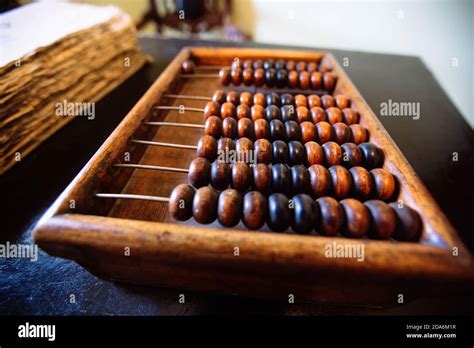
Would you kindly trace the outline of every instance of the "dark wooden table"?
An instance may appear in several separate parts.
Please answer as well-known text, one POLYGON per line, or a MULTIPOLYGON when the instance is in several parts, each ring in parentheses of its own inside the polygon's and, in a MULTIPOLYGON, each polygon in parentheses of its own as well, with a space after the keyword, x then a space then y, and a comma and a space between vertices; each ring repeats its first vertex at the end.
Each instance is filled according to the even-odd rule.
MULTIPOLYGON (((282 303, 235 297, 217 296, 170 289, 131 286, 101 280, 90 274, 72 261, 54 258, 42 253, 36 263, 26 259, 0 259, 0 314, 62 315, 66 314, 91 315, 129 314, 134 315, 187 315, 224 313, 232 315, 252 313, 289 314, 469 314, 474 306, 472 297, 422 298, 404 305, 386 309, 282 303), (186 293, 186 304, 178 304, 179 293, 186 293), (71 295, 75 296, 75 303, 70 303, 71 295)), ((466 122, 419 58, 413 57, 331 50, 339 61, 348 58, 349 64, 345 69, 376 114, 380 112, 380 103, 390 100, 404 102, 420 102, 422 118, 380 117, 383 124, 470 248, 474 250, 474 235, 472 231, 472 207, 474 168, 474 145, 473 130, 466 122), (453 152, 457 152, 460 161, 452 162, 453 152)), ((93 122, 78 117, 0 178, 0 190, 2 198, 2 226, 0 234, 1 243, 32 243, 31 230, 40 217, 96 151, 149 86, 183 46, 193 45, 216 46, 235 45, 223 42, 198 42, 182 40, 165 40, 145 38, 140 40, 144 51, 156 60, 153 64, 143 69, 96 105, 96 117, 93 122)), ((241 46, 273 46, 248 43, 241 46)))

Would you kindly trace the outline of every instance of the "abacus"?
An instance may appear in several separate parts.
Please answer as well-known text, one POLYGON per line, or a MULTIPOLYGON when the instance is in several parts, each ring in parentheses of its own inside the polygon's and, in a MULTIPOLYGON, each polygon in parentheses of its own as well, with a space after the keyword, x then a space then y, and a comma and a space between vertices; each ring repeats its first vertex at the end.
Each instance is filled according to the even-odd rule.
POLYGON ((290 294, 302 301, 380 305, 394 303, 401 292, 409 299, 435 288, 434 284, 459 284, 472 278, 472 259, 450 224, 391 138, 332 55, 325 52, 191 47, 181 51, 35 227, 35 241, 50 254, 75 260, 96 275, 111 280, 257 297, 272 298, 286 302, 290 294), (328 248, 348 250, 363 246, 364 260, 328 254, 328 248), (234 153, 237 159, 230 161, 220 155, 234 153))

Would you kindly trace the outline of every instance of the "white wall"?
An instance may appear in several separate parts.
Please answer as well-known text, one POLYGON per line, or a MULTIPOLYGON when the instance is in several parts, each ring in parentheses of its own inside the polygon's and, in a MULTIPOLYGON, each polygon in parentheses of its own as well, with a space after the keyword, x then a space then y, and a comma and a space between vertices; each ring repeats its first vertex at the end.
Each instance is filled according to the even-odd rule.
POLYGON ((343 1, 237 0, 234 5, 234 17, 238 26, 251 33, 256 41, 260 42, 378 52, 419 56, 429 68, 456 106, 473 127, 474 123, 474 1, 365 1, 343 1))

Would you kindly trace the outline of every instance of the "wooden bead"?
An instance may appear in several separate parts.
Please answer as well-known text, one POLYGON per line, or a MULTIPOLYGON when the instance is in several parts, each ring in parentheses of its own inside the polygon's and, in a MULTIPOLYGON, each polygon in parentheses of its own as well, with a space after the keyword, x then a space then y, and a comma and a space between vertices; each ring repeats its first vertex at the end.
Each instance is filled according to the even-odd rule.
POLYGON ((314 164, 308 168, 310 181, 310 186, 312 195, 316 198, 327 195, 329 191, 331 183, 331 179, 329 171, 323 166, 318 164, 314 164))
POLYGON ((273 59, 266 59, 268 60, 264 60, 263 64, 263 68, 266 70, 270 69, 275 67, 275 63, 273 59))
POLYGON ((252 184, 253 190, 258 191, 266 195, 270 192, 271 188, 271 170, 269 166, 262 163, 260 163, 253 167, 253 178, 252 184))
POLYGON ((240 94, 240 104, 244 104, 250 107, 253 105, 253 98, 252 94, 246 91, 245 91, 240 94))
POLYGON ((288 142, 289 141, 301 141, 301 128, 297 122, 293 121, 288 121, 287 123, 286 121, 284 125, 285 129, 285 136, 288 142))
POLYGON ((274 68, 270 68, 270 69, 265 70, 265 85, 270 88, 274 87, 276 83, 277 78, 276 74, 276 70, 274 68))
POLYGON ((226 101, 229 103, 231 103, 236 106, 239 105, 240 101, 240 97, 238 92, 232 90, 227 92, 226 101))
POLYGON ((337 165, 341 163, 342 157, 342 150, 340 146, 336 143, 331 141, 322 145, 323 150, 325 155, 325 162, 328 166, 337 165))
POLYGON ((320 217, 320 223, 316 229, 319 234, 326 236, 335 236, 339 232, 341 232, 344 222, 344 212, 341 206, 334 198, 330 197, 321 197, 316 200, 319 207, 320 217))
POLYGON ((236 116, 236 109, 235 105, 229 102, 226 102, 221 105, 220 115, 221 113, 221 118, 234 117, 236 116))
POLYGON ((240 119, 250 119, 251 115, 251 110, 249 106, 244 104, 240 104, 237 108, 236 110, 237 118, 240 119))
POLYGON ((224 86, 228 86, 231 82, 232 79, 230 69, 226 68, 222 68, 219 72, 219 77, 220 83, 224 86))
POLYGON ((188 179, 191 184, 192 185, 197 188, 203 187, 208 185, 210 181, 211 165, 209 161, 204 158, 198 157, 191 162, 189 167, 188 174, 188 179))
POLYGON ((231 187, 236 190, 240 192, 246 192, 250 187, 252 183, 252 171, 250 167, 247 163, 243 162, 238 162, 233 164, 232 163, 231 176, 231 187))
POLYGON ((242 213, 243 206, 243 201, 242 197, 239 192, 233 189, 227 189, 220 193, 218 198, 217 209, 217 219, 220 224, 225 227, 233 227, 239 223, 242 213))
POLYGON ((270 126, 268 122, 264 119, 259 119, 254 122, 253 127, 254 125, 254 135, 256 139, 269 139, 270 137, 270 126))
POLYGON ((245 68, 242 73, 242 80, 245 86, 249 86, 252 85, 253 81, 253 76, 254 74, 253 69, 249 68, 245 68))
POLYGON ((290 165, 294 165, 303 164, 305 161, 306 156, 305 149, 301 142, 295 141, 290 141, 288 144, 289 163, 290 165))
POLYGON ((271 178, 272 192, 284 193, 284 194, 288 195, 290 191, 291 185, 291 176, 290 171, 287 165, 282 163, 279 163, 271 166, 271 178))
POLYGON ((223 137, 218 140, 218 156, 220 157, 224 157, 227 155, 225 154, 229 154, 234 151, 235 151, 235 143, 232 139, 225 137, 223 137))
POLYGON ((251 117, 253 121, 258 120, 256 119, 261 119, 265 118, 265 108, 262 106, 258 104, 256 104, 251 107, 251 117))
POLYGON ((351 142, 356 144, 357 145, 358 145, 367 141, 367 132, 365 128, 358 124, 353 124, 349 126, 351 131, 351 142))
POLYGON ((276 93, 270 93, 266 95, 266 102, 267 106, 274 105, 278 107, 282 106, 281 105, 281 100, 280 96, 276 93))
POLYGON ((348 170, 342 166, 336 165, 329 168, 329 172, 331 177, 331 181, 332 185, 331 184, 333 196, 337 199, 342 199, 348 196, 351 190, 352 186, 352 181, 351 176, 348 170))
POLYGON ((249 229, 254 230, 260 229, 264 224, 267 218, 268 210, 268 205, 267 200, 263 194, 256 191, 252 191, 245 194, 243 201, 243 214, 242 221, 245 226, 249 229))
POLYGON ((349 198, 339 201, 344 211, 345 219, 342 233, 345 237, 354 238, 361 238, 365 236, 368 232, 370 224, 370 215, 367 207, 358 200, 349 198))
POLYGON ((225 118, 222 122, 222 136, 227 138, 234 139, 237 137, 237 123, 236 119, 228 117, 229 118, 225 118))
POLYGON ((272 161, 272 144, 266 139, 258 139, 255 143, 254 145, 255 149, 255 154, 257 162, 258 163, 270 164, 272 161))
POLYGON ((244 69, 251 68, 249 69, 253 69, 253 64, 252 60, 248 59, 243 61, 242 66, 244 69))
POLYGON ((253 69, 263 68, 263 61, 259 59, 255 60, 253 62, 253 69))
POLYGON ((286 61, 282 59, 278 59, 280 60, 275 61, 275 69, 280 70, 280 69, 285 70, 286 62, 286 61))
POLYGON ((231 70, 233 70, 237 68, 242 68, 242 62, 240 58, 234 58, 231 64, 231 70))
POLYGON ((298 107, 302 106, 307 107, 308 105, 307 99, 306 96, 302 95, 303 94, 299 94, 294 97, 295 101, 295 106, 298 107))
POLYGON ((216 189, 221 191, 225 189, 229 186, 231 178, 231 168, 229 164, 223 161, 217 160, 211 164, 211 185, 216 189))
POLYGON ((213 101, 209 101, 211 102, 207 102, 204 108, 204 117, 207 118, 213 116, 219 116, 220 114, 220 106, 217 102, 213 101))
POLYGON ((281 98, 281 104, 282 106, 286 105, 290 105, 294 106, 294 98, 291 94, 287 93, 283 94, 282 94, 280 98, 281 98))
POLYGON ((206 119, 205 124, 205 134, 211 136, 215 138, 220 138, 221 134, 222 126, 222 121, 219 117, 215 116, 211 116, 206 119))
POLYGON ((334 123, 342 122, 342 114, 341 110, 335 107, 330 107, 326 109, 326 113, 328 121, 331 125, 336 124, 334 123))
POLYGON ((369 237, 376 239, 387 239, 391 238, 395 230, 396 224, 396 215, 392 208, 384 202, 380 200, 369 200, 364 203, 370 212, 371 220, 369 233, 369 237))
POLYGON ((307 68, 306 70, 310 73, 314 72, 318 70, 318 64, 315 62, 311 62, 307 64, 307 68))
POLYGON ((216 157, 217 155, 217 140, 211 136, 207 135, 203 135, 199 140, 197 144, 197 148, 196 152, 198 157, 202 157, 212 162, 216 157))
POLYGON ((306 71, 307 67, 307 63, 303 61, 300 61, 296 63, 296 71, 300 72, 305 71, 306 71))
POLYGON ((273 163, 287 163, 288 161, 288 147, 286 143, 281 140, 277 140, 272 143, 272 157, 273 163))
POLYGON ((303 165, 296 165, 291 168, 290 172, 291 176, 291 193, 293 194, 304 193, 308 192, 309 188, 309 173, 307 168, 303 165))
POLYGON ((308 107, 308 108, 319 107, 321 106, 321 100, 319 96, 317 95, 310 95, 307 97, 308 107))
POLYGON ((181 72, 184 74, 193 74, 195 71, 195 67, 196 69, 194 62, 190 60, 185 60, 181 65, 181 72))
POLYGON ((301 106, 296 108, 296 115, 298 123, 301 123, 307 121, 311 121, 311 119, 312 119, 309 111, 307 107, 301 106))
MULTIPOLYGON (((221 104, 225 102, 226 100, 226 93, 223 91, 218 89, 213 93, 212 100, 213 101, 219 104, 221 104)), ((219 106, 217 108, 219 111, 219 106)))
POLYGON ((381 149, 374 144, 366 142, 358 145, 362 152, 363 158, 363 163, 365 168, 370 169, 377 168, 382 166, 384 158, 384 155, 381 149))
POLYGON ((341 122, 338 122, 332 125, 334 132, 334 138, 335 142, 339 144, 343 144, 350 141, 351 137, 351 132, 349 126, 341 122))
POLYGON ((288 83, 288 73, 286 70, 280 69, 278 69, 276 75, 276 85, 278 88, 282 88, 286 86, 288 83))
POLYGON ((281 120, 281 111, 279 107, 275 105, 268 105, 265 109, 265 116, 268 122, 269 122, 272 120, 277 119, 281 120))
POLYGON ((342 160, 341 164, 348 168, 349 168, 362 165, 362 153, 359 147, 353 143, 345 143, 341 145, 342 153, 342 160))
POLYGON ((334 98, 330 95, 323 95, 321 98, 322 107, 325 109, 332 107, 335 107, 335 102, 334 98))
POLYGON ((314 141, 317 139, 317 135, 316 126, 311 122, 302 122, 301 124, 300 122, 301 134, 301 138, 303 143, 308 143, 306 142, 314 141))
POLYGON ((293 105, 283 105, 285 106, 281 107, 281 118, 283 122, 292 121, 296 121, 297 119, 295 108, 293 105))
POLYGON ((270 195, 268 199, 268 209, 267 224, 272 231, 279 232, 285 231, 289 227, 290 223, 290 211, 288 198, 284 195, 280 193, 275 193, 270 195))
POLYGON ((310 86, 311 80, 311 76, 309 72, 305 71, 301 71, 299 74, 299 82, 300 88, 304 89, 308 89, 310 86))
POLYGON ((236 160, 240 161, 244 161, 248 163, 251 158, 253 149, 253 143, 250 139, 245 137, 242 137, 236 140, 236 150, 238 159, 236 160))
POLYGON ((320 107, 312 107, 310 110, 311 115, 313 123, 317 124, 318 123, 323 121, 327 121, 327 119, 325 111, 320 107))
POLYGON ((353 195, 358 198, 364 200, 369 198, 374 186, 373 179, 370 173, 365 168, 358 166, 349 169, 352 179, 353 185, 352 187, 353 195))
POLYGON ((311 79, 311 85, 312 89, 317 90, 318 90, 322 89, 323 81, 323 75, 319 72, 313 72, 312 71, 310 81, 311 79))
POLYGON ((289 72, 288 79, 288 84, 290 88, 297 88, 299 83, 299 75, 297 71, 293 70, 289 72))
POLYGON ((395 202, 393 202, 388 205, 392 208, 396 215, 396 228, 393 237, 398 240, 403 241, 417 241, 421 238, 422 223, 421 219, 418 213, 414 210, 406 205, 401 205, 395 202))
POLYGON ((246 118, 243 118, 238 120, 238 134, 239 138, 246 138, 253 139, 254 137, 254 127, 253 123, 250 119, 246 118))
POLYGON ((332 92, 335 88, 337 80, 336 76, 332 73, 330 72, 326 72, 324 73, 323 74, 323 83, 324 89, 330 92, 332 92))
POLYGON ((266 107, 266 99, 264 95, 265 94, 259 93, 255 93, 253 97, 253 104, 255 105, 259 105, 263 107, 266 107))
POLYGON ((194 219, 199 223, 204 224, 208 224, 212 222, 216 219, 217 208, 217 204, 218 196, 216 191, 209 186, 205 186, 198 189, 194 195, 192 207, 194 219))
POLYGON ((334 97, 335 101, 337 107, 342 110, 342 109, 349 108, 350 106, 350 100, 347 96, 339 94, 334 97))
POLYGON ((296 70, 296 62, 292 60, 288 61, 287 60, 286 66, 286 70, 290 72, 296 70))
POLYGON ((234 86, 239 86, 242 82, 242 69, 239 67, 237 67, 231 70, 231 81, 234 86))
POLYGON ((195 191, 193 187, 189 185, 185 184, 180 184, 174 188, 170 196, 169 205, 169 212, 173 217, 175 219, 179 221, 184 221, 189 219, 192 215, 192 208, 195 191))
POLYGON ((282 140, 286 138, 284 124, 279 120, 273 120, 271 121, 270 122, 270 139, 273 141, 278 140, 282 140))
POLYGON ((314 164, 322 164, 324 160, 324 153, 320 145, 317 143, 313 141, 309 141, 304 144, 305 148, 306 158, 306 166, 310 166, 314 164))
POLYGON ((389 172, 384 169, 380 168, 376 168, 371 170, 370 172, 373 178, 374 184, 374 193, 376 198, 383 200, 388 200, 394 195, 396 184, 394 176, 389 172))
POLYGON ((255 86, 260 87, 264 85, 265 81, 265 70, 262 69, 262 68, 258 68, 254 70, 254 82, 255 86))
POLYGON ((359 117, 357 112, 349 108, 343 108, 342 110, 343 122, 348 125, 350 125, 355 124, 359 122, 359 117))
POLYGON ((317 138, 319 143, 322 144, 326 143, 332 140, 334 131, 330 124, 326 122, 322 121, 324 122, 318 122, 316 125, 317 134, 317 138))
POLYGON ((305 234, 309 234, 314 228, 319 221, 319 210, 317 206, 313 200, 309 195, 305 194, 299 194, 293 197, 293 207, 292 211, 293 213, 291 224, 292 228, 295 232, 305 234))
POLYGON ((323 61, 320 65, 318 70, 323 73, 332 71, 332 67, 326 62, 323 61))

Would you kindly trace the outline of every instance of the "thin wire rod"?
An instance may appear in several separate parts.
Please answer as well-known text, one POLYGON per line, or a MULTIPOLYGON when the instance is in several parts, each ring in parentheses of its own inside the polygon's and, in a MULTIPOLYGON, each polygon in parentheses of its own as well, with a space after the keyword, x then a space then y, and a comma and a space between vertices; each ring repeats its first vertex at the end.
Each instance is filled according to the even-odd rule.
POLYGON ((176 110, 180 111, 181 110, 185 111, 198 112, 204 112, 204 109, 202 108, 184 107, 178 106, 154 106, 153 109, 158 110, 176 110))
POLYGON ((195 100, 212 101, 212 99, 211 97, 201 96, 183 95, 177 94, 164 94, 163 97, 167 98, 182 99, 195 100))
POLYGON ((115 164, 112 166, 117 167, 132 168, 141 169, 156 170, 167 171, 183 173, 188 173, 189 171, 188 169, 182 168, 171 167, 161 166, 150 165, 134 164, 115 164))
POLYGON ((197 128, 204 129, 205 127, 204 125, 200 124, 183 123, 169 122, 144 122, 145 125, 156 126, 171 126, 180 127, 193 128, 197 128))
POLYGON ((197 146, 190 145, 176 144, 172 143, 156 142, 152 141, 138 140, 132 139, 131 142, 141 144, 156 146, 169 147, 176 148, 189 149, 196 150, 197 148, 197 146))
POLYGON ((101 198, 105 198, 126 199, 146 200, 150 201, 167 202, 169 202, 169 198, 167 197, 153 196, 146 195, 124 194, 99 193, 98 193, 94 196, 101 198))

